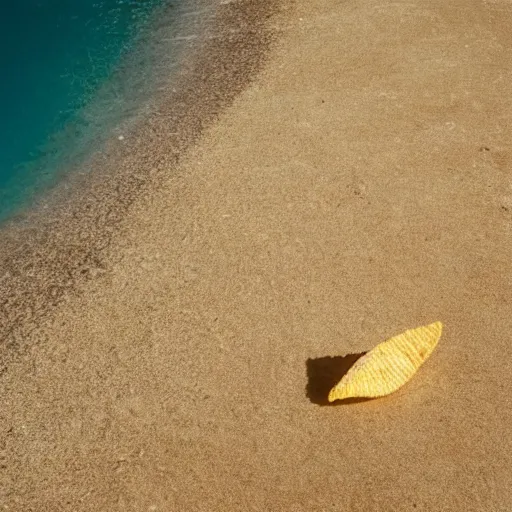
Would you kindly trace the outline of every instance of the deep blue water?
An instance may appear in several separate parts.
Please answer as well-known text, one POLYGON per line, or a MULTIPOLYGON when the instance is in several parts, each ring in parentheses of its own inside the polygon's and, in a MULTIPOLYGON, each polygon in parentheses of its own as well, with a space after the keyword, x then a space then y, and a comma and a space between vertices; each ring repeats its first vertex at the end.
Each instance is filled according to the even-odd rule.
POLYGON ((138 33, 145 27, 153 10, 166 0, 1 0, 0 5, 0 220, 4 219, 32 200, 35 194, 56 180, 68 152, 80 146, 80 139, 87 130, 99 129, 94 120, 83 115, 88 103, 92 101, 100 88, 112 75, 135 41, 138 33))

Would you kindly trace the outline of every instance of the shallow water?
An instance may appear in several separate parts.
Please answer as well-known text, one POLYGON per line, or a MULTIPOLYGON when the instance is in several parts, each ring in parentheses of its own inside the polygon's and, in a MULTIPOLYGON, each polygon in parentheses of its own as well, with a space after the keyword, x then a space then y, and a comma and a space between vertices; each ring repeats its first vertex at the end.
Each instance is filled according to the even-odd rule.
MULTIPOLYGON (((137 37, 146 27, 154 10, 167 0, 26 0, 22 2, 4 2, 0 12, 0 221, 5 219, 33 200, 37 193, 54 183, 65 165, 70 162, 85 138, 94 138, 93 132, 101 130, 105 120, 98 116, 84 114, 103 84, 111 79, 117 68, 135 44, 137 37)), ((108 108, 115 111, 115 101, 108 101, 108 108)), ((122 80, 130 80, 129 73, 122 80)), ((121 111, 117 117, 124 117, 121 111)))

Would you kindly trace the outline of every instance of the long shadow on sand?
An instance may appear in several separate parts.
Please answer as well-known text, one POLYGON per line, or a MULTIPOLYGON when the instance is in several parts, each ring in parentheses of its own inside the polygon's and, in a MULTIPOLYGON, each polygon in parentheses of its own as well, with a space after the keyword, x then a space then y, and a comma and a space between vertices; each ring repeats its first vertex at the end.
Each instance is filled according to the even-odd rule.
POLYGON ((359 358, 363 356, 366 352, 355 354, 347 354, 346 356, 324 357, 306 360, 306 366, 308 381, 306 388, 306 395, 312 403, 323 406, 332 405, 344 405, 362 402, 371 400, 367 398, 354 398, 328 403, 328 395, 333 386, 343 377, 359 358))

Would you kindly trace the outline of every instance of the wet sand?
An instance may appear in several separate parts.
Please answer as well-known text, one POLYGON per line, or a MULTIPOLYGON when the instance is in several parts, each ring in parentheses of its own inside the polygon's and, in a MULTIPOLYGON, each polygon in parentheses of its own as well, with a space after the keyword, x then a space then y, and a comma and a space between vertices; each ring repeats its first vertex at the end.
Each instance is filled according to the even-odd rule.
MULTIPOLYGON (((168 160, 169 147, 143 133, 130 162, 143 162, 144 186, 130 196, 130 181, 111 204, 112 225, 104 250, 84 250, 97 265, 85 278, 74 275, 51 309, 38 310, 29 288, 12 313, 1 378, 0 441, 0 504, 7 510, 110 510, 432 511, 508 511, 512 505, 511 362, 509 355, 512 291, 512 197, 510 128, 512 115, 511 4, 504 2, 414 0, 405 2, 300 0, 283 3, 249 34, 217 52, 218 76, 211 67, 204 79, 216 77, 218 89, 205 88, 209 95, 198 115, 178 157, 168 160), (415 378, 397 393, 381 400, 324 407, 325 389, 342 360, 327 357, 358 354, 401 330, 439 319, 446 325, 439 347, 415 378), (220 70, 230 66, 233 89, 220 70), (228 57, 240 51, 249 64, 228 57)), ((227 3, 224 19, 244 8, 256 15, 263 2, 227 3)))

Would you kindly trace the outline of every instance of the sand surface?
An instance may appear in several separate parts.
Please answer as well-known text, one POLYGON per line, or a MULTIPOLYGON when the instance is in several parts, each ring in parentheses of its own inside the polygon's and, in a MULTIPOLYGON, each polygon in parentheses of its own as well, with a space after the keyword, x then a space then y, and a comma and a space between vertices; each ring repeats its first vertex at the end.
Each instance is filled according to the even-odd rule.
POLYGON ((512 120, 512 5, 509 1, 443 0, 375 1, 296 0, 268 22, 279 37, 259 75, 204 134, 166 180, 131 204, 119 225, 104 272, 84 284, 80 292, 59 304, 34 332, 35 340, 5 368, 1 377, 0 444, 0 506, 12 511, 508 511, 512 509, 512 427, 510 338, 512 330, 512 193, 510 128, 512 120), (321 406, 334 369, 328 357, 360 353, 401 330, 439 319, 446 326, 438 349, 407 387, 384 399, 331 407, 321 406))

